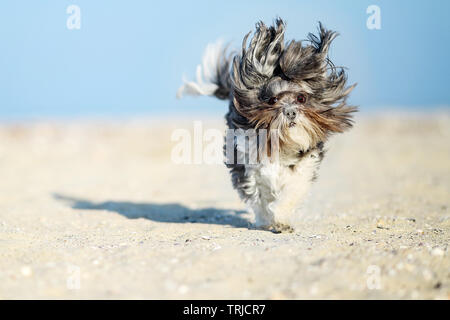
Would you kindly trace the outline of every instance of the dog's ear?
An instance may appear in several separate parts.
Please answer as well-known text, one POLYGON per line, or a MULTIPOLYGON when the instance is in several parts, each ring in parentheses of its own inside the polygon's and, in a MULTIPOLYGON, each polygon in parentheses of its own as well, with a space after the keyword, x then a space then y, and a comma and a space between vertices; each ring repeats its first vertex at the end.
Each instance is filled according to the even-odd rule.
POLYGON ((282 71, 291 81, 302 82, 308 86, 313 92, 309 101, 310 108, 305 111, 306 116, 325 132, 341 132, 350 127, 352 123, 351 117, 353 112, 357 111, 357 107, 346 105, 347 97, 356 85, 347 86, 347 75, 344 69, 335 67, 328 57, 328 53, 332 42, 338 35, 338 33, 327 29, 319 22, 318 35, 310 33, 308 36, 309 45, 303 47, 301 42, 297 41, 291 41, 286 48, 280 60, 280 67, 282 71))
POLYGON ((247 42, 251 34, 251 32, 244 37, 241 54, 235 56, 233 63, 232 74, 232 84, 233 94, 239 106, 238 111, 247 115, 246 112, 256 107, 259 102, 259 98, 260 90, 273 75, 278 65, 279 58, 284 49, 284 38, 285 24, 281 19, 277 19, 273 26, 268 27, 262 22, 256 23, 256 30, 248 45, 247 42))
POLYGON ((316 49, 316 53, 321 54, 322 54, 325 58, 328 53, 331 44, 334 39, 339 35, 337 32, 329 30, 326 29, 320 21, 318 31, 319 32, 318 36, 312 33, 308 33, 308 38, 311 43, 316 49))
POLYGON ((262 22, 256 23, 256 30, 248 46, 247 41, 251 34, 251 32, 245 36, 242 45, 242 50, 241 55, 236 57, 234 61, 234 66, 233 79, 235 86, 247 89, 253 89, 259 87, 266 81, 272 77, 274 71, 278 64, 278 60, 284 48, 284 38, 285 24, 281 19, 277 19, 273 26, 268 27, 262 22))
POLYGON ((291 41, 284 51, 280 61, 280 68, 284 75, 291 80, 321 82, 327 77, 327 69, 330 62, 327 57, 330 46, 332 42, 338 35, 338 33, 327 29, 319 22, 318 35, 310 33, 308 35, 308 40, 311 45, 303 46, 301 41, 291 41))

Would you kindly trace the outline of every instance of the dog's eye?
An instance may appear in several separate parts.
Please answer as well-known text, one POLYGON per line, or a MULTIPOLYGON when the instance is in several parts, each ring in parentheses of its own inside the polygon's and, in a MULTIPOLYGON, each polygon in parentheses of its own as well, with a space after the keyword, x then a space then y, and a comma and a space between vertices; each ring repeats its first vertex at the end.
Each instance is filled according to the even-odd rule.
POLYGON ((306 96, 302 94, 299 94, 297 97, 297 101, 302 104, 306 102, 306 96))
POLYGON ((270 105, 274 105, 278 100, 278 98, 276 97, 271 97, 268 101, 268 102, 270 105))

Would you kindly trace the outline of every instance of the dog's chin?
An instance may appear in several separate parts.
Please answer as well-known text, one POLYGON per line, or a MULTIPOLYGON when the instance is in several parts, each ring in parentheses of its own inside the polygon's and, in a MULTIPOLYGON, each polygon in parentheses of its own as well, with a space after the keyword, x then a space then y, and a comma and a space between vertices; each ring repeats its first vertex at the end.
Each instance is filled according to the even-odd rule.
POLYGON ((294 128, 297 124, 297 122, 293 121, 289 121, 287 126, 288 126, 289 129, 294 128))
POLYGON ((284 147, 291 151, 296 152, 301 151, 305 151, 309 149, 314 146, 317 142, 317 137, 315 136, 310 123, 308 119, 302 115, 293 120, 288 119, 284 119, 283 124, 284 129, 282 130, 284 137, 285 142, 284 147))
POLYGON ((301 113, 294 119, 289 119, 280 113, 274 118, 270 119, 269 124, 266 128, 271 132, 271 137, 277 139, 279 144, 280 150, 285 156, 296 156, 300 152, 306 151, 312 148, 320 142, 320 138, 316 133, 314 125, 307 116, 301 113), (276 136, 272 136, 272 132, 276 132, 276 136))

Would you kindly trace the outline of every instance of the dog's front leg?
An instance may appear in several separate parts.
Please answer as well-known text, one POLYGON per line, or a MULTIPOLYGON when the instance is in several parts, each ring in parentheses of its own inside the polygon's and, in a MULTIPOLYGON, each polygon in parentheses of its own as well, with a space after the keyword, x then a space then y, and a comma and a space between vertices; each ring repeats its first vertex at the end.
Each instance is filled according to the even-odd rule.
POLYGON ((320 163, 321 157, 320 150, 314 150, 306 154, 299 163, 294 166, 285 167, 285 172, 281 175, 282 177, 281 187, 276 199, 276 200, 269 204, 269 210, 273 212, 274 220, 273 224, 275 229, 280 229, 277 231, 293 231, 292 227, 294 223, 295 214, 304 202, 308 194, 316 173, 318 167, 320 163))

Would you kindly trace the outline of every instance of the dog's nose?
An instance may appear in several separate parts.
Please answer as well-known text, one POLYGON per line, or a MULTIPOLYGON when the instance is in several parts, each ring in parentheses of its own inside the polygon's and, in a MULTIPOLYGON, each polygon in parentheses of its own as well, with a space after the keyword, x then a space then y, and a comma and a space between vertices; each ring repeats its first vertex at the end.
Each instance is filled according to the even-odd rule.
POLYGON ((297 117, 298 113, 297 107, 293 106, 289 106, 291 107, 285 107, 283 110, 284 115, 290 120, 293 120, 297 117))

